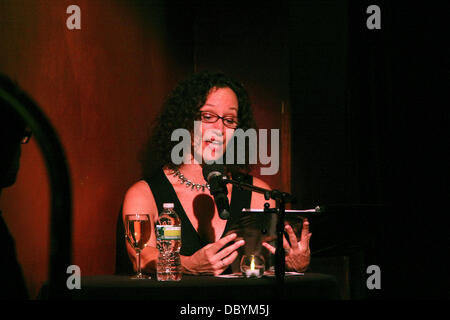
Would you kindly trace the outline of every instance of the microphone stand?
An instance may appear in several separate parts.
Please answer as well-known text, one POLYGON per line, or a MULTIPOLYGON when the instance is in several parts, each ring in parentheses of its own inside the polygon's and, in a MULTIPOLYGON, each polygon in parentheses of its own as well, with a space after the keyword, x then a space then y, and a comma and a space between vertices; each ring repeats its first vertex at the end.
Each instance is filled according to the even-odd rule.
POLYGON ((285 192, 274 189, 275 190, 270 190, 262 188, 240 181, 233 180, 223 176, 223 183, 230 183, 237 186, 239 189, 264 194, 265 200, 272 199, 276 201, 276 208, 269 208, 269 204, 265 202, 264 209, 264 213, 277 213, 278 218, 276 228, 277 239, 276 241, 275 264, 275 269, 276 281, 280 290, 284 284, 285 272, 285 251, 283 247, 284 226, 285 216, 285 204, 295 202, 295 197, 285 192))

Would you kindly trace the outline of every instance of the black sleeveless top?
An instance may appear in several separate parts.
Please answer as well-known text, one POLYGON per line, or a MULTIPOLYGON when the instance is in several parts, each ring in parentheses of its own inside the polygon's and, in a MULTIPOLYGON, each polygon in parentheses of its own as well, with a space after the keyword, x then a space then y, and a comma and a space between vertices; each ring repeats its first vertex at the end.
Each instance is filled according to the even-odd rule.
MULTIPOLYGON (((143 178, 148 184, 154 196, 159 213, 163 208, 163 203, 174 203, 174 209, 181 219, 182 243, 180 254, 186 256, 190 256, 209 243, 203 240, 192 225, 183 208, 171 184, 162 170, 161 170, 150 178, 143 178)), ((239 218, 243 208, 250 208, 251 196, 251 192, 237 189, 238 188, 233 185, 230 204, 231 217, 227 221, 224 231, 221 238, 228 232, 230 228, 239 218)), ((247 183, 252 183, 252 177, 247 175, 247 183)))
MULTIPOLYGON (((157 207, 159 213, 163 208, 163 203, 174 203, 174 209, 181 219, 182 243, 180 254, 184 256, 190 256, 209 243, 202 239, 191 223, 184 210, 179 200, 173 187, 167 178, 162 169, 150 177, 144 177, 142 180, 146 181, 152 191, 157 207)), ((250 208, 251 200, 251 192, 246 190, 241 190, 233 184, 232 189, 230 205, 231 216, 227 221, 224 231, 221 237, 222 238, 239 219, 243 208, 250 208)), ((116 254, 116 273, 133 273, 132 266, 127 254, 124 236, 124 230, 122 218, 122 213, 120 212, 117 225, 116 254)), ((240 175, 237 179, 249 184, 253 183, 253 177, 249 175, 240 175)))

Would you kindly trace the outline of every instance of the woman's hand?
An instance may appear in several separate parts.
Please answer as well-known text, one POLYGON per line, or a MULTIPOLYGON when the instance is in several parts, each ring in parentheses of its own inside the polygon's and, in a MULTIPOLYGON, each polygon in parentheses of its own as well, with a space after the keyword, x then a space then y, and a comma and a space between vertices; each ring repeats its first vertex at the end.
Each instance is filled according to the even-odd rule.
POLYGON ((208 274, 219 275, 235 260, 238 255, 237 249, 246 243, 244 240, 240 240, 229 246, 221 250, 224 246, 235 239, 237 235, 233 233, 221 239, 214 243, 209 244, 199 250, 191 256, 181 256, 181 262, 184 273, 193 274, 208 274))
MULTIPOLYGON (((286 251, 286 255, 285 259, 286 263, 286 267, 288 271, 304 272, 308 267, 310 263, 310 253, 309 242, 312 234, 309 231, 309 222, 304 218, 300 241, 297 243, 297 238, 291 226, 286 223, 285 228, 289 238, 290 246, 286 238, 283 238, 283 246, 286 251)), ((275 254, 276 249, 268 243, 264 242, 261 244, 273 254, 275 254)))

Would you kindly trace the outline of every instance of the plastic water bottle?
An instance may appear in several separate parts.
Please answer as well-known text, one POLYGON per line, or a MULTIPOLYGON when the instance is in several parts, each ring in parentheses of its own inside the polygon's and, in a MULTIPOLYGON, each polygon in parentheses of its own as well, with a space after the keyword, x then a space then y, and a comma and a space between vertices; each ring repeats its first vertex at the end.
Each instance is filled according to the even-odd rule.
POLYGON ((180 219, 174 210, 174 203, 163 203, 163 212, 160 212, 156 227, 157 246, 159 253, 156 269, 157 269, 157 281, 179 281, 182 277, 181 263, 180 259, 181 237, 181 221, 180 219))

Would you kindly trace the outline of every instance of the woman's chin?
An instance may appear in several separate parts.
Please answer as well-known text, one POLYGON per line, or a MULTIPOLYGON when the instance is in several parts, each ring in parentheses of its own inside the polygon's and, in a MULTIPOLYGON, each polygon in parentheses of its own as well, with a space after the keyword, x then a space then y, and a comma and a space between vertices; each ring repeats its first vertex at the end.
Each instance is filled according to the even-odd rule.
POLYGON ((224 163, 223 154, 218 155, 214 154, 214 155, 204 153, 202 156, 195 154, 190 163, 197 164, 211 164, 215 163, 222 164, 224 163))
POLYGON ((203 163, 210 164, 216 163, 223 164, 223 159, 222 155, 218 156, 206 156, 204 155, 202 159, 203 161, 203 163))
POLYGON ((208 164, 215 163, 223 163, 223 149, 224 148, 215 146, 209 145, 207 145, 203 150, 202 158, 203 162, 208 164))

